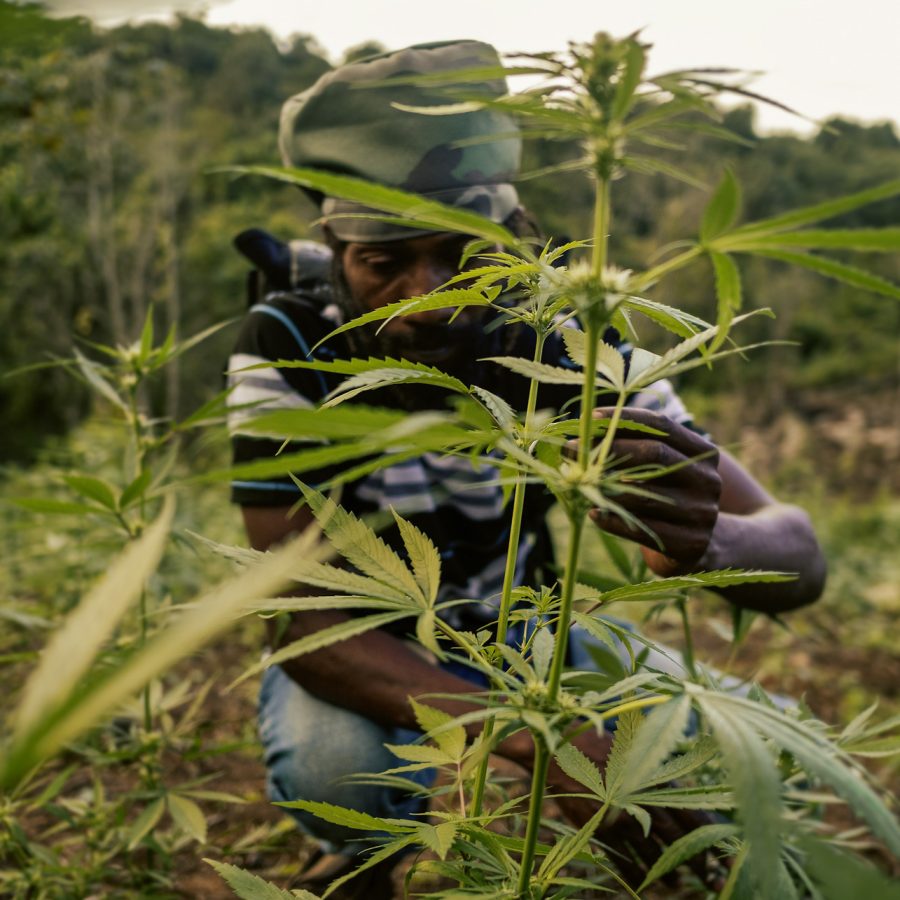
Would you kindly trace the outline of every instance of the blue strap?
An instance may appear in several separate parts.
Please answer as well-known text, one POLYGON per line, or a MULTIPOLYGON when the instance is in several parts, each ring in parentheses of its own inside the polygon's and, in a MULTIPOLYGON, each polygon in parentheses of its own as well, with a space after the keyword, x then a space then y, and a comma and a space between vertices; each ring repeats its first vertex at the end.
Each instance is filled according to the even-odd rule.
MULTIPOLYGON (((261 312, 272 316, 282 323, 292 336, 307 359, 311 358, 312 354, 303 336, 292 320, 281 310, 268 304, 256 304, 250 308, 250 312, 261 312)), ((328 394, 327 384, 321 371, 314 371, 320 383, 323 398, 328 394)))

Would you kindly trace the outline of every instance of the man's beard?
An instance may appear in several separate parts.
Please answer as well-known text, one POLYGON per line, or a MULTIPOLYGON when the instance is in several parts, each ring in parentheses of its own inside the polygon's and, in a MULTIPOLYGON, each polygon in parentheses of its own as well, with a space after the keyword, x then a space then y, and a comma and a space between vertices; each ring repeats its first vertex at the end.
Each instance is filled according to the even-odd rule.
MULTIPOLYGON (((498 353, 497 330, 485 331, 486 320, 462 315, 452 322, 434 325, 419 325, 397 332, 377 331, 378 324, 371 324, 345 332, 351 355, 358 358, 391 358, 422 362, 458 379, 468 386, 483 381, 485 365, 478 360, 498 353), (438 353, 446 347, 456 348, 452 355, 431 363, 428 359, 429 352, 438 353)), ((446 399, 441 389, 423 385, 398 385, 385 391, 393 405, 412 411, 444 408, 446 399)), ((352 295, 347 284, 337 253, 332 272, 333 298, 347 322, 368 312, 352 295)))

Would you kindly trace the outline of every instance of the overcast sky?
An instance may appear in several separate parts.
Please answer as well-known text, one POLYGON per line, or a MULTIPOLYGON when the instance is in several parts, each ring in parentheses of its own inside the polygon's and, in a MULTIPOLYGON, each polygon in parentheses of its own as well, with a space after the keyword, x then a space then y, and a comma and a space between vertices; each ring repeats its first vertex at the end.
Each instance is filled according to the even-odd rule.
MULTIPOLYGON (((335 61, 348 48, 373 38, 391 49, 423 41, 468 37, 490 41, 502 51, 560 49, 570 40, 586 40, 599 29, 622 35, 643 27, 645 38, 654 44, 650 68, 657 71, 683 66, 725 65, 765 72, 753 86, 815 119, 840 114, 865 121, 891 120, 900 123, 900 0, 670 0, 451 0, 445 6, 434 0, 220 0, 211 2, 148 0, 50 0, 50 7, 67 14, 84 14, 109 25, 130 18, 160 18, 175 9, 205 11, 210 25, 264 26, 283 39, 297 32, 313 35, 335 61)), ((758 122, 763 129, 805 131, 811 126, 774 110, 760 110, 758 122)))

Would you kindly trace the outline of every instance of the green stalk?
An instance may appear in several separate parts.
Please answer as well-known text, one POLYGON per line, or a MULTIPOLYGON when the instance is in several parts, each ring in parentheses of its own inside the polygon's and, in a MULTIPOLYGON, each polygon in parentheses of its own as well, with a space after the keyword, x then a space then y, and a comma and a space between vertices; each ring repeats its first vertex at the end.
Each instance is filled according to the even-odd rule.
POLYGON ((595 200, 593 222, 594 232, 593 236, 594 240, 592 259, 592 274, 598 276, 602 274, 604 268, 607 264, 607 255, 610 220, 610 196, 609 181, 599 176, 595 200))
POLYGON ((684 661, 691 677, 696 679, 697 675, 692 635, 689 620, 686 603, 684 600, 679 600, 677 604, 681 618, 685 637, 684 661))
POLYGON ((550 753, 542 738, 536 737, 531 793, 527 824, 519 875, 518 896, 521 900, 528 898, 541 817, 541 811, 550 759, 550 753))
MULTIPOLYGON (((521 472, 517 477, 515 483, 506 561, 496 636, 497 643, 505 643, 507 635, 509 615, 512 603, 512 594, 518 558, 525 494, 525 476, 521 472)), ((473 794, 472 807, 474 816, 481 816, 489 763, 489 754, 486 754, 480 764, 477 773, 473 794)), ((529 436, 537 403, 538 382, 531 378, 523 428, 523 435, 527 442, 529 436)), ((543 328, 535 333, 536 342, 533 361, 540 362, 547 333, 543 328)), ((493 734, 493 721, 487 721, 484 727, 483 736, 484 742, 489 742, 493 734)))
POLYGON ((556 640, 548 684, 548 702, 553 703, 557 699, 565 662, 568 639, 568 633, 571 622, 573 599, 579 553, 585 518, 582 513, 576 512, 570 519, 569 545, 567 555, 562 595, 560 603, 560 612, 556 630, 556 640))
MULTIPOLYGON (((506 640, 515 572, 517 564, 525 495, 525 476, 521 472, 517 477, 515 484, 507 555, 497 628, 497 642, 502 644, 506 640)), ((538 381, 531 379, 523 428, 524 440, 528 440, 532 426, 537 401, 538 381)), ((541 330, 536 333, 536 342, 533 361, 540 363, 547 332, 541 330)))
MULTIPOLYGON (((148 627, 148 619, 146 590, 142 590, 140 596, 140 646, 142 647, 146 644, 148 627)), ((144 728, 147 733, 152 729, 152 715, 150 691, 150 684, 148 683, 142 691, 143 709, 144 728)))
MULTIPOLYGON (((554 652, 550 670, 547 702, 552 705, 557 701, 566 655, 580 546, 586 514, 585 506, 576 498, 569 511, 570 533, 554 652)), ((579 427, 578 465, 582 473, 586 471, 590 461, 596 386, 597 347, 605 310, 592 306, 585 315, 586 347, 579 427)), ((540 736, 535 735, 535 762, 519 885, 519 897, 525 899, 532 872, 549 760, 549 753, 540 736)), ((598 174, 597 191, 594 210, 594 244, 592 256, 592 274, 599 279, 607 263, 608 235, 610 224, 610 195, 609 182, 598 174)))

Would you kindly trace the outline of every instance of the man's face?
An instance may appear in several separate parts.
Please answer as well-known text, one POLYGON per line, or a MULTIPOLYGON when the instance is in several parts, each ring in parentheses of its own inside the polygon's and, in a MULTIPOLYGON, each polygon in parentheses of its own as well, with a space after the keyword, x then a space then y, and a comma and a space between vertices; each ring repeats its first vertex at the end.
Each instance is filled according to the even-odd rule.
MULTIPOLYGON (((348 243, 343 245, 340 262, 346 289, 353 308, 361 314, 397 301, 429 293, 459 273, 459 259, 469 238, 458 234, 436 233, 432 235, 380 243, 348 243)), ((474 359, 481 343, 483 309, 467 307, 450 323, 452 309, 431 311, 395 318, 385 325, 375 338, 374 327, 366 330, 366 338, 372 341, 373 351, 441 367, 451 371, 464 367, 467 359, 474 359)))

